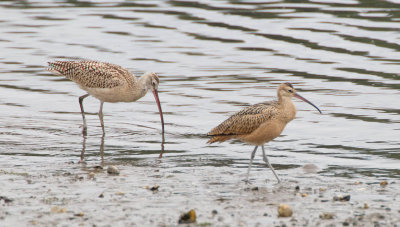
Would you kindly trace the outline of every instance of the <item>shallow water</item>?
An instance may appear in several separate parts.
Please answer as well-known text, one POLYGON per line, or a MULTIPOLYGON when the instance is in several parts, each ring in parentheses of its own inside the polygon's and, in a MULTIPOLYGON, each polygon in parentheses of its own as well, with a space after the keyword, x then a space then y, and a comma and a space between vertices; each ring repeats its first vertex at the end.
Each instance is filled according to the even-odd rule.
MULTIPOLYGON (((296 119, 288 125, 280 137, 265 146, 271 162, 283 179, 305 164, 314 164, 319 168, 318 177, 395 179, 399 178, 400 116, 399 102, 400 88, 399 2, 395 1, 335 1, 123 1, 100 2, 90 1, 0 1, 0 104, 2 111, 0 117, 0 164, 4 170, 23 167, 29 173, 56 172, 67 162, 79 162, 83 148, 85 162, 94 165, 102 164, 100 153, 102 142, 101 129, 97 115, 99 103, 95 98, 85 98, 88 126, 88 136, 85 142, 81 134, 82 123, 77 96, 85 94, 74 83, 45 71, 47 62, 59 59, 91 59, 118 64, 139 75, 146 71, 155 71, 160 77, 159 94, 164 112, 166 139, 162 161, 164 167, 190 170, 193 166, 222 167, 245 173, 252 147, 238 142, 207 145, 206 133, 230 115, 248 105, 275 98, 276 88, 281 82, 291 82, 300 93, 324 111, 322 115, 304 102, 294 101, 298 111, 296 119)), ((161 129, 157 109, 152 94, 147 95, 135 103, 104 104, 106 135, 104 139, 104 164, 150 167, 157 161, 161 148, 161 129)), ((258 154, 251 174, 274 180, 258 154)))

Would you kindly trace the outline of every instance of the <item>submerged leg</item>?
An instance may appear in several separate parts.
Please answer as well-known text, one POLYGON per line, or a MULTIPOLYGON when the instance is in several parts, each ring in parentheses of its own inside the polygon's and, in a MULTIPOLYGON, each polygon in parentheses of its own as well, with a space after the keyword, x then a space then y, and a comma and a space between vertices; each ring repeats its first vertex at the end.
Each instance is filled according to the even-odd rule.
POLYGON ((279 184, 281 182, 278 176, 275 172, 274 169, 271 164, 270 164, 268 159, 265 153, 264 146, 262 146, 263 159, 272 171, 278 181, 279 184))
POLYGON ((83 99, 89 96, 89 94, 85 94, 85 95, 79 97, 79 102, 82 116, 83 122, 83 127, 82 132, 85 137, 87 134, 87 126, 84 112, 83 103, 83 99))
POLYGON ((103 103, 105 103, 101 101, 100 103, 99 116, 102 129, 103 135, 103 136, 105 135, 104 126, 103 117, 103 113, 102 108, 103 110, 103 103))
POLYGON ((246 180, 244 181, 249 182, 248 180, 250 171, 252 166, 252 163, 256 153, 258 146, 255 146, 255 147, 252 153, 251 152, 251 156, 248 168, 246 180))

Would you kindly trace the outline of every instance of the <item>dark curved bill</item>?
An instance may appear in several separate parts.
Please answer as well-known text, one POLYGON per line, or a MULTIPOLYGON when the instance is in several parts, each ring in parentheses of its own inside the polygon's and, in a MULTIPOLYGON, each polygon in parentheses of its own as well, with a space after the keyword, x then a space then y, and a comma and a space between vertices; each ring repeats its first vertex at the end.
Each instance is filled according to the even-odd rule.
POLYGON ((295 92, 294 97, 295 97, 301 100, 306 102, 311 105, 315 108, 322 114, 322 113, 318 107, 303 97, 296 93, 295 92))
POLYGON ((154 90, 152 91, 156 101, 158 108, 161 120, 162 128, 162 138, 164 142, 164 125, 163 114, 159 99, 157 90, 154 90))

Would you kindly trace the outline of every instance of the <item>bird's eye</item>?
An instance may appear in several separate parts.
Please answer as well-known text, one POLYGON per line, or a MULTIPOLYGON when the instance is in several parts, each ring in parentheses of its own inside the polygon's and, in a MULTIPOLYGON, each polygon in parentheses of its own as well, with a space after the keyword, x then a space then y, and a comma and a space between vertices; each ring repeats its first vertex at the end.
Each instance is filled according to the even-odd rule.
POLYGON ((291 89, 289 89, 288 92, 291 93, 294 91, 291 89))

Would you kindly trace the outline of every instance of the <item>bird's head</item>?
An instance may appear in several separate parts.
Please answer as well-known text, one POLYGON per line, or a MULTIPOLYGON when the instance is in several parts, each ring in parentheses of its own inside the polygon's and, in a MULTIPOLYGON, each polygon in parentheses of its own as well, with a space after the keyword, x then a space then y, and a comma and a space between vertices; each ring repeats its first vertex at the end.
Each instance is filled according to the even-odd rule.
POLYGON ((290 97, 295 97, 311 105, 315 108, 321 113, 322 113, 319 108, 305 98, 298 94, 294 88, 292 84, 287 82, 282 84, 278 87, 278 98, 281 99, 285 97, 292 98, 290 97))
POLYGON ((146 72, 143 76, 145 79, 145 84, 147 89, 151 89, 152 91, 156 91, 158 90, 159 80, 159 79, 156 73, 152 72, 146 72))
POLYGON ((152 72, 146 72, 142 77, 144 78, 145 84, 145 88, 147 92, 147 89, 151 89, 152 92, 156 101, 158 108, 161 120, 162 128, 162 137, 164 142, 164 123, 162 110, 158 94, 158 91, 159 79, 156 73, 152 72))

